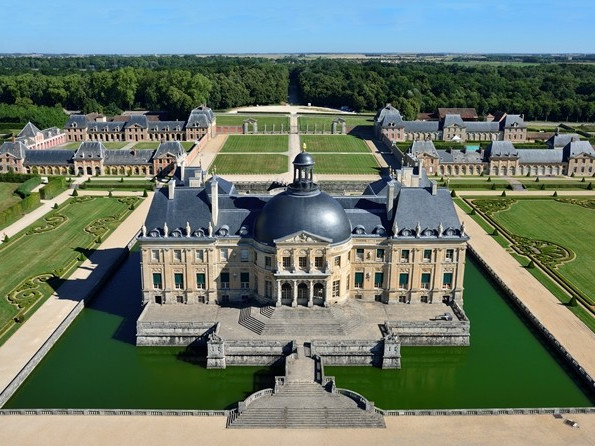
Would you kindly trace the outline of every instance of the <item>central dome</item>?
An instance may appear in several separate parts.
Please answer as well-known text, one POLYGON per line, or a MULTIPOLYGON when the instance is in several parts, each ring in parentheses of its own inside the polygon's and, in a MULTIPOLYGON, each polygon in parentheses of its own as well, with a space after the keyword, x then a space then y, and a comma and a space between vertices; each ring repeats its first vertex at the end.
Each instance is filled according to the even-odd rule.
POLYGON ((281 238, 300 231, 305 231, 318 236, 330 239, 332 244, 343 242, 349 239, 351 235, 351 226, 343 208, 337 200, 325 193, 318 190, 308 194, 297 194, 290 189, 273 197, 265 206, 255 221, 254 236, 258 242, 268 245, 274 245, 274 240, 281 238))

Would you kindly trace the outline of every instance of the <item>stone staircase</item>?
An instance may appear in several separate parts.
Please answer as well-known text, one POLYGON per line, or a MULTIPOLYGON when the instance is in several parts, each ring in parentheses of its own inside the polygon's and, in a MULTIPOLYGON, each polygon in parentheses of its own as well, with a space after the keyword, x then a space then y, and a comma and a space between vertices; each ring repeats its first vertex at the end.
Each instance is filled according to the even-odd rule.
POLYGON ((385 428, 383 416, 373 411, 366 411, 358 407, 355 401, 345 396, 335 393, 330 393, 317 383, 288 383, 280 387, 279 391, 269 396, 265 396, 254 401, 240 414, 235 413, 229 416, 228 423, 228 428, 289 428, 293 429, 332 428, 385 428))

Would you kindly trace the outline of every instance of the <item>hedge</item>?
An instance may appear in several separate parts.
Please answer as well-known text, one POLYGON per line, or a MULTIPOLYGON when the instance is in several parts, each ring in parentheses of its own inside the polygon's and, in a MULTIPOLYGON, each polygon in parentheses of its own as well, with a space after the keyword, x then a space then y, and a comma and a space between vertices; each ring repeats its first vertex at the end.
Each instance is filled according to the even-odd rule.
POLYGON ((23 199, 29 196, 34 188, 41 184, 41 177, 36 176, 29 179, 19 186, 15 192, 17 194, 23 199))
POLYGON ((31 194, 22 200, 16 203, 0 212, 0 227, 6 227, 14 221, 19 218, 25 213, 37 207, 40 203, 40 194, 36 192, 31 194))
POLYGON ((40 178, 39 175, 31 174, 19 174, 11 172, 0 174, 0 182, 15 183, 22 183, 28 180, 36 177, 40 178))
POLYGON ((78 187, 81 189, 99 189, 130 190, 155 190, 155 185, 152 183, 137 184, 117 183, 99 183, 94 181, 92 182, 85 182, 78 187))
POLYGON ((45 200, 49 200, 60 194, 66 187, 66 181, 65 177, 57 176, 55 177, 49 177, 48 182, 44 187, 40 189, 40 195, 41 199, 45 200))

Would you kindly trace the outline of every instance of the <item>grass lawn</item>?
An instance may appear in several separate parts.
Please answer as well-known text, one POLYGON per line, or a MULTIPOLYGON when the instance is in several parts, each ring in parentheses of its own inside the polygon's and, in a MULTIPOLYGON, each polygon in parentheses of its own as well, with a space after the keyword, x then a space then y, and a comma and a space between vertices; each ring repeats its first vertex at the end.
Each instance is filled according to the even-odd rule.
POLYGON ((147 142, 140 142, 136 143, 133 147, 133 149, 142 150, 154 149, 153 150, 157 149, 159 142, 154 141, 151 141, 147 142))
POLYGON ((318 154, 314 157, 315 163, 315 173, 320 174, 350 174, 354 175, 371 174, 377 174, 380 169, 375 157, 370 154, 357 154, 353 155, 335 154, 318 154))
POLYGON ((284 135, 229 135, 224 145, 221 150, 222 153, 245 153, 268 152, 287 152, 288 148, 288 136, 284 135))
POLYGON ((0 182, 0 211, 6 209, 16 203, 20 201, 19 196, 12 194, 22 183, 8 183, 0 182))
POLYGON ((195 143, 194 141, 181 141, 181 144, 187 152, 189 151, 194 147, 195 143))
POLYGON ((300 135, 300 148, 305 142, 307 147, 307 151, 311 153, 322 153, 326 152, 331 153, 347 152, 352 153, 370 153, 369 148, 363 140, 357 137, 349 135, 300 135))
POLYGON ((346 123, 346 127, 361 126, 374 126, 374 117, 371 115, 368 116, 364 115, 355 116, 347 115, 311 115, 300 115, 298 118, 298 127, 305 132, 306 130, 313 131, 315 127, 319 131, 323 130, 330 131, 332 127, 332 123, 335 118, 342 118, 346 123))
POLYGON ((277 174, 287 172, 288 168, 288 160, 286 155, 273 154, 257 155, 259 156, 239 154, 218 154, 210 168, 216 168, 217 174, 277 174))
POLYGON ((593 246, 595 246, 595 228, 593 224, 595 217, 595 210, 574 204, 560 202, 553 199, 537 199, 535 200, 518 200, 507 210, 495 213, 492 218, 513 234, 534 239, 543 240, 556 243, 572 251, 576 256, 574 260, 558 266, 558 271, 571 283, 585 295, 592 296, 595 289, 595 275, 593 275, 593 246))
POLYGON ((104 145, 106 149, 114 150, 118 150, 123 148, 123 147, 129 143, 125 142, 104 142, 103 145, 104 145))
POLYGON ((71 142, 53 148, 58 149, 66 149, 73 150, 78 149, 81 143, 82 142, 71 142))
POLYGON ((265 125, 267 131, 272 131, 274 126, 274 131, 280 131, 282 125, 285 132, 289 127, 289 118, 285 116, 255 115, 231 114, 218 114, 216 117, 216 124, 219 126, 242 126, 244 121, 251 118, 252 119, 257 120, 258 131, 262 133, 265 129, 265 125))
POLYGON ((137 203, 139 199, 131 197, 116 198, 90 197, 78 197, 67 202, 12 238, 10 242, 0 246, 0 275, 3 279, 0 283, 0 344, 4 340, 1 336, 17 326, 12 323, 13 319, 21 310, 7 299, 9 295, 25 310, 32 308, 42 300, 47 298, 80 261, 78 259, 82 252, 88 254, 90 249, 96 248, 98 235, 104 238, 130 213, 129 207, 132 202, 137 203), (43 280, 30 282, 30 280, 41 276, 43 280))

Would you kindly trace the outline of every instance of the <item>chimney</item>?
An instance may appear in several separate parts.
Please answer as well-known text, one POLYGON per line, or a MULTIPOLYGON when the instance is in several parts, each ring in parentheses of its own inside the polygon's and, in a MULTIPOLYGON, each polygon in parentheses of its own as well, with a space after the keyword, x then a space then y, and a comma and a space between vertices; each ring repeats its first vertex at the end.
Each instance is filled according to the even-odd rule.
POLYGON ((432 180, 431 183, 431 193, 433 196, 437 195, 437 182, 434 180, 432 180))
POLYGON ((169 200, 173 200, 174 199, 175 187, 175 179, 172 178, 168 183, 168 198, 169 200))
POLYGON ((388 220, 392 219, 393 216, 395 193, 393 180, 388 183, 387 197, 386 200, 386 208, 387 218, 388 220))
POLYGON ((184 181, 185 177, 185 161, 184 159, 181 163, 180 168, 180 177, 181 181, 184 181))
POLYGON ((212 220, 213 226, 218 226, 218 216, 219 212, 218 199, 218 184, 217 177, 214 175, 211 182, 211 198, 212 216, 212 220))

